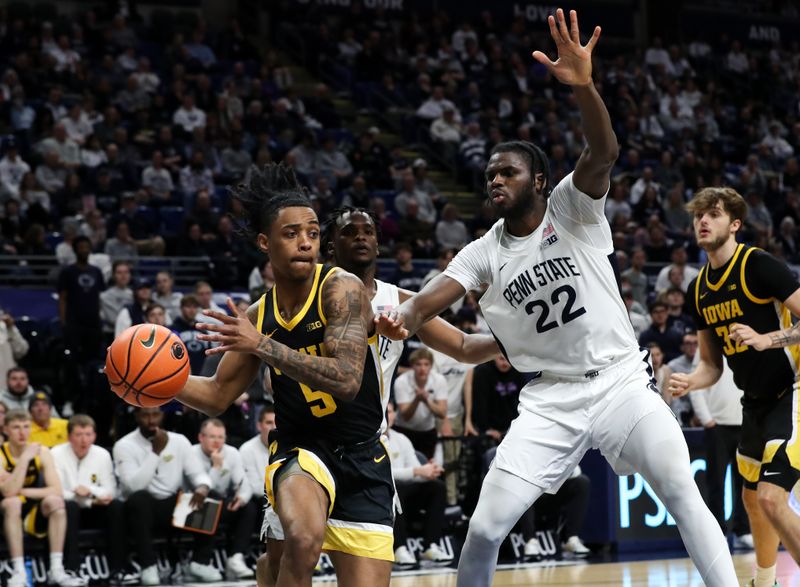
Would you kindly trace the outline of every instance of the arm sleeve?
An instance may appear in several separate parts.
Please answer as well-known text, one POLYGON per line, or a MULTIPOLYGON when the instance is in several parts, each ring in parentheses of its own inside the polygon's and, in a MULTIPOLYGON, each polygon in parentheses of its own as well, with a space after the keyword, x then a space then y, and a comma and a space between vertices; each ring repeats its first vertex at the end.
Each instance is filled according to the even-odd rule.
POLYGON ((120 488, 129 494, 146 488, 153 478, 159 463, 159 455, 151 451, 141 462, 137 462, 132 452, 131 448, 124 443, 118 443, 113 447, 113 452, 116 469, 120 484, 120 488))
POLYGON ((90 488, 92 494, 95 498, 116 497, 116 481, 114 477, 113 466, 110 454, 106 451, 102 451, 97 455, 98 467, 98 482, 93 484, 90 488))
POLYGON ((798 280, 785 264, 766 252, 759 250, 754 250, 746 261, 745 272, 745 281, 748 289, 755 296, 762 299, 774 298, 782 302, 792 295, 800 286, 798 280))
POLYGON ((74 492, 71 487, 67 487, 65 481, 68 477, 66 473, 65 468, 64 461, 61 459, 54 458, 55 466, 56 471, 61 481, 63 496, 64 500, 74 500, 76 496, 74 492))
POLYGON ((245 471, 241 456, 238 450, 234 449, 232 452, 231 474, 232 476, 233 488, 239 498, 243 503, 247 503, 254 496, 250 484, 245 471))
POLYGON ((413 446, 407 438, 403 436, 399 436, 399 433, 393 433, 396 437, 393 439, 398 452, 399 458, 392 463, 392 470, 395 480, 400 481, 411 481, 415 478, 413 471, 418 462, 413 446))
POLYGON ((582 243, 610 254, 613 250, 611 231, 605 216, 605 206, 607 193, 601 198, 595 199, 577 189, 573 182, 573 173, 570 173, 555 186, 548 199, 548 204, 559 224, 582 243))
POLYGON ((445 270, 444 274, 458 282, 468 291, 476 289, 483 283, 491 284, 492 278, 491 260, 489 248, 491 243, 487 235, 470 243, 458 253, 445 270))

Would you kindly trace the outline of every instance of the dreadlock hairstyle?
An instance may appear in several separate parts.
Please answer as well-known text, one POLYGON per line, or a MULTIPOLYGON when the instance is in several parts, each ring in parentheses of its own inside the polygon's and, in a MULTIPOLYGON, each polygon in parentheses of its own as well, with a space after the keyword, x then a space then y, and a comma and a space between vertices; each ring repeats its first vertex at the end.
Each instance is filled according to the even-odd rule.
POLYGON ((306 190, 298 181, 293 168, 279 164, 269 163, 260 168, 251 165, 249 181, 238 184, 231 189, 231 195, 241 203, 242 210, 238 218, 235 218, 236 229, 239 234, 251 240, 256 238, 259 233, 267 233, 281 209, 289 207, 312 207, 306 190))
POLYGON ((532 179, 538 173, 542 174, 544 180, 542 192, 545 198, 549 197, 551 191, 549 162, 547 157, 542 149, 530 142, 526 141, 510 141, 497 144, 491 151, 490 156, 496 153, 505 152, 514 152, 524 157, 528 162, 531 172, 532 179))
POLYGON ((326 218, 321 227, 321 249, 326 256, 329 246, 333 239, 333 235, 338 221, 344 216, 350 214, 362 214, 370 218, 373 222, 376 231, 376 235, 380 237, 378 221, 375 215, 369 210, 364 208, 349 206, 340 206, 331 211, 326 218))

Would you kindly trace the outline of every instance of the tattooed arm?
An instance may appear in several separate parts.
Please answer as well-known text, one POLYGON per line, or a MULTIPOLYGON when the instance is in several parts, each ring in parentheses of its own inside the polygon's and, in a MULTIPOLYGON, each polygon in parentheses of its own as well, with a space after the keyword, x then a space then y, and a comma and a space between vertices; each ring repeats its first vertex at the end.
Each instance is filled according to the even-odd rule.
MULTIPOLYGON (((731 339, 751 347, 758 351, 780 348, 800 344, 800 321, 788 328, 763 334, 756 333, 750 326, 742 324, 735 324, 730 327, 730 335, 731 339)), ((796 317, 800 316, 800 288, 782 303, 796 317)))
POLYGON ((322 304, 327 321, 324 338, 325 356, 313 356, 301 353, 260 333, 250 321, 236 312, 233 303, 229 300, 233 316, 211 311, 204 313, 219 320, 222 325, 199 323, 197 327, 215 334, 198 335, 201 340, 221 343, 219 347, 208 350, 207 355, 231 350, 252 355, 281 371, 291 378, 314 389, 321 389, 339 399, 349 401, 355 398, 360 388, 368 345, 367 341, 373 314, 363 283, 353 275, 339 270, 325 282, 322 292, 322 304))

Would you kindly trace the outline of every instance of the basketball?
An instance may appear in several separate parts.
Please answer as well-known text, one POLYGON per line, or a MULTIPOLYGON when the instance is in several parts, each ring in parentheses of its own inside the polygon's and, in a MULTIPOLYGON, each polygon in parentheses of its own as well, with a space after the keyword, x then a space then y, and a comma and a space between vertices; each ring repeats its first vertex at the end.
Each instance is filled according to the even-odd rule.
POLYGON ((141 324, 132 326, 121 333, 114 341, 108 351, 106 359, 105 372, 112 390, 122 399, 135 407, 157 407, 170 401, 184 386, 190 373, 190 365, 187 351, 183 343, 177 335, 165 327, 153 324, 141 324))

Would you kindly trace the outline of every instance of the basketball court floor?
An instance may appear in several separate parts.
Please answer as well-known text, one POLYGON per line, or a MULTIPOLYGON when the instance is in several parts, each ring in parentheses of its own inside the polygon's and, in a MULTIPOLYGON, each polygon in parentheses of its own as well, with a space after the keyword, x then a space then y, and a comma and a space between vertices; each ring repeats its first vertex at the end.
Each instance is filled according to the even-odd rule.
MULTIPOLYGON (((560 561, 513 565, 501 565, 492 584, 496 587, 539 587, 552 586, 613 587, 702 587, 702 580, 688 557, 622 561, 618 562, 560 561)), ((425 569, 394 574, 392 578, 391 587, 456 587, 455 569, 425 569)), ((779 553, 777 579, 782 587, 800 587, 800 570, 788 554, 783 552, 779 553)), ((754 553, 733 555, 738 577, 742 585, 750 579, 755 565, 754 553)), ((204 587, 215 585, 219 587, 253 587, 255 582, 204 584, 204 587)), ((334 578, 318 578, 313 583, 326 587, 334 587, 336 583, 334 578)), ((191 582, 184 586, 195 586, 191 582)))

